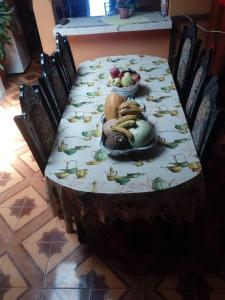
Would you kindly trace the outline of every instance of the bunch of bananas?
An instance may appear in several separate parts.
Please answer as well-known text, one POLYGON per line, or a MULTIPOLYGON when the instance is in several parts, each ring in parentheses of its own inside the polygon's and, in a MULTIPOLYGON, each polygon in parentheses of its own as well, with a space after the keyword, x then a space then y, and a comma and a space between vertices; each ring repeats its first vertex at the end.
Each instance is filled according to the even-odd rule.
POLYGON ((119 107, 118 114, 119 112, 119 117, 125 116, 128 115, 133 115, 140 116, 143 111, 139 104, 134 102, 126 101, 127 102, 123 102, 119 107))
POLYGON ((132 134, 128 129, 136 126, 136 120, 138 120, 138 115, 136 114, 129 114, 131 115, 126 115, 118 118, 116 125, 112 127, 113 131, 121 133, 125 135, 128 139, 128 140, 132 140, 133 139, 133 135, 132 134))

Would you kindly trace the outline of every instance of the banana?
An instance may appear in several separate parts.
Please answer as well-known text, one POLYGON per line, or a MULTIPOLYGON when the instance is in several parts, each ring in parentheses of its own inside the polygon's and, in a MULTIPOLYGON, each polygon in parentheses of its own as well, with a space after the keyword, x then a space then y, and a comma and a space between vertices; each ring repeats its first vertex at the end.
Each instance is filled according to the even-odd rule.
POLYGON ((122 103, 121 103, 119 107, 119 109, 121 109, 125 108, 129 106, 129 102, 127 101, 122 103))
POLYGON ((130 127, 133 127, 136 123, 136 121, 134 120, 127 120, 123 122, 116 125, 115 127, 132 128, 130 127))
POLYGON ((119 109, 130 108, 139 108, 139 105, 137 105, 134 103, 126 101, 127 102, 123 102, 119 107, 119 109))
POLYGON ((127 115, 138 115, 142 112, 138 109, 131 108, 133 109, 127 108, 129 109, 123 109, 119 110, 119 116, 122 116, 120 117, 127 115))
POLYGON ((128 130, 122 127, 118 127, 116 125, 113 129, 114 131, 124 134, 128 139, 129 140, 133 140, 133 134, 128 130))
POLYGON ((119 118, 117 121, 116 125, 120 125, 119 124, 129 120, 137 120, 137 116, 135 115, 126 115, 124 116, 119 118))
POLYGON ((130 99, 128 102, 133 105, 137 107, 140 107, 140 104, 134 100, 130 99))

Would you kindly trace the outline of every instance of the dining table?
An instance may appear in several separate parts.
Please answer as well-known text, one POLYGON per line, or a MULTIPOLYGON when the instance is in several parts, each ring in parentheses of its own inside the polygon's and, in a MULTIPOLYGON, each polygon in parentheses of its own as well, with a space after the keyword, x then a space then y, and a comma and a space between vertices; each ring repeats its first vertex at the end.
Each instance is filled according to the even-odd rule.
POLYGON ((119 55, 91 59, 80 64, 75 81, 70 91, 68 104, 65 108, 45 171, 50 204, 55 214, 64 219, 67 232, 77 231, 80 241, 90 226, 98 228, 99 224, 110 224, 117 219, 128 223, 140 218, 152 223, 156 218, 160 218, 167 222, 193 222, 204 201, 204 180, 201 165, 173 79, 167 60, 159 57, 146 55, 119 55), (111 93, 113 88, 109 83, 110 69, 115 66, 122 70, 133 70, 139 73, 141 78, 139 82, 138 90, 132 98, 145 108, 146 119, 153 125, 154 130, 155 142, 149 151, 121 157, 111 156, 101 144, 105 99, 111 93))

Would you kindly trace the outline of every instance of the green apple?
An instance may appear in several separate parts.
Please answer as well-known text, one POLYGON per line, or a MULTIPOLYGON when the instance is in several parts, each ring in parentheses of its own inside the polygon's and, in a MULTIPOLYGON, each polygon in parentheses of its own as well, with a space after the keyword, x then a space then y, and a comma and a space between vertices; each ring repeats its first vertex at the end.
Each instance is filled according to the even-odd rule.
POLYGON ((121 86, 121 82, 120 78, 116 77, 118 78, 114 78, 112 82, 112 86, 119 87, 121 86))
POLYGON ((121 83, 123 87, 128 87, 134 84, 134 82, 131 76, 123 76, 121 80, 121 83))

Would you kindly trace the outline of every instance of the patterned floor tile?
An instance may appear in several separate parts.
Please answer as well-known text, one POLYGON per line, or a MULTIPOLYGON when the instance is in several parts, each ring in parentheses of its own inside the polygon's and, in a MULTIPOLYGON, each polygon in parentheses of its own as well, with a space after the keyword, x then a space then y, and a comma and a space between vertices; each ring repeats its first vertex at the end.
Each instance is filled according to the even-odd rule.
POLYGON ((39 168, 31 152, 28 149, 28 151, 21 155, 20 157, 27 165, 29 167, 35 172, 39 171, 39 168))
POLYGON ((44 300, 67 300, 71 299, 76 300, 90 300, 90 290, 88 289, 45 289, 42 291, 42 295, 41 299, 44 300))
POLYGON ((23 246, 28 253, 32 258, 34 262, 41 270, 44 274, 46 271, 47 265, 48 263, 49 255, 51 247, 51 243, 47 242, 41 243, 43 242, 38 242, 36 243, 22 243, 23 246))
POLYGON ((39 242, 39 241, 46 242, 53 242, 55 238, 55 231, 56 223, 58 218, 56 217, 51 219, 47 222, 34 231, 32 231, 30 235, 26 237, 27 238, 23 240, 24 243, 39 242))
POLYGON ((126 293, 127 291, 123 289, 105 289, 107 290, 101 289, 93 289, 91 292, 91 300, 117 300, 124 299, 123 297, 126 293))
POLYGON ((115 273, 113 273, 107 265, 102 262, 99 258, 95 257, 94 258, 94 270, 95 272, 93 278, 93 288, 98 289, 126 289, 127 287, 115 273))
POLYGON ((1 288, 8 288, 17 287, 26 288, 30 285, 28 283, 23 276, 23 275, 20 271, 15 264, 13 260, 9 254, 8 253, 4 259, 1 269, 1 275, 0 280, 1 278, 0 284, 1 288))
POLYGON ((5 300, 18 300, 16 299, 25 300, 39 300, 41 296, 41 290, 35 289, 16 288, 13 288, 9 289, 0 289, 0 299, 5 300))
POLYGON ((1 194, 10 188, 11 188, 23 180, 24 178, 13 166, 9 165, 2 170, 0 170, 1 175, 0 184, 0 202, 5 199, 2 199, 1 194))
POLYGON ((93 272, 93 258, 90 254, 90 250, 85 246, 81 246, 65 257, 60 261, 60 256, 64 254, 59 253, 54 255, 52 261, 50 258, 50 263, 48 267, 47 273, 44 286, 46 288, 90 288, 92 284, 93 272), (55 263, 56 258, 59 262, 52 270, 52 263, 55 263))
POLYGON ((214 292, 221 289, 225 291, 225 278, 218 275, 208 268, 207 263, 202 264, 202 260, 197 260, 194 258, 188 257, 184 257, 182 261, 175 266, 165 277, 158 286, 157 290, 161 296, 168 300, 181 299, 218 299, 214 297, 214 292))
MULTIPOLYGON (((0 206, 3 207, 11 207, 11 208, 15 207, 19 207, 30 208, 31 210, 36 207, 38 206, 47 207, 48 205, 43 197, 41 197, 39 193, 30 185, 26 187, 26 188, 19 192, 15 195, 7 199, 6 201, 2 202, 0 206)), ((27 214, 28 216, 29 214, 29 212, 24 212, 26 211, 22 212, 22 216, 27 214)))

